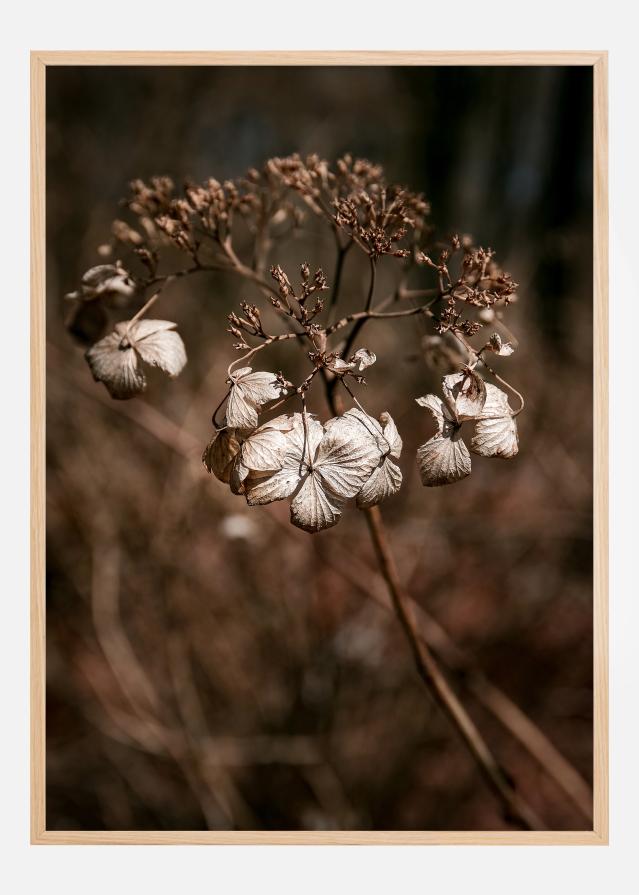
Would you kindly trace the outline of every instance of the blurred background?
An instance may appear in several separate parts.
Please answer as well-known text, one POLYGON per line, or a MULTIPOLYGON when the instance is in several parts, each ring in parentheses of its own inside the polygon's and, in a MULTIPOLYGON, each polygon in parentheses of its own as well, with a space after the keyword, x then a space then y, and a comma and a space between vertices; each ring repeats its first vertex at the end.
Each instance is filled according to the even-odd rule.
MULTIPOLYGON (((233 353, 224 318, 242 299, 258 300, 259 293, 243 281, 213 274, 172 284, 157 306, 157 316, 177 321, 190 361, 174 383, 151 373, 145 397, 114 403, 91 377, 79 347, 64 328, 64 297, 98 259, 130 180, 165 173, 181 181, 236 177, 274 155, 317 153, 330 161, 347 151, 383 164, 389 178, 426 194, 438 235, 471 234, 478 244, 491 247, 521 287, 506 320, 521 345, 499 368, 526 396, 517 459, 507 462, 473 457, 473 474, 460 484, 434 490, 421 487, 413 454, 433 428, 412 398, 437 389, 439 375, 424 364, 421 331, 413 319, 365 329, 359 342, 378 354, 363 401, 371 414, 390 410, 404 440, 402 491, 383 506, 403 582, 416 604, 420 629, 448 669, 451 681, 510 777, 551 829, 589 829, 592 750, 592 76, 586 68, 97 68, 47 69, 47 829, 331 829, 509 829, 510 825, 453 731, 419 681, 378 573, 363 517, 349 508, 338 526, 313 537, 290 526, 286 502, 252 510, 204 471, 200 459, 233 353)), ((332 277, 335 250, 331 232, 308 227, 270 259, 295 273, 303 260, 332 277)), ((348 255, 340 303, 355 308, 366 287, 366 260, 348 255)), ((268 368, 296 375, 301 358, 284 350, 272 354, 268 368)), ((378 296, 394 288, 393 262, 380 262, 378 296)), ((410 285, 427 285, 421 272, 410 285)))

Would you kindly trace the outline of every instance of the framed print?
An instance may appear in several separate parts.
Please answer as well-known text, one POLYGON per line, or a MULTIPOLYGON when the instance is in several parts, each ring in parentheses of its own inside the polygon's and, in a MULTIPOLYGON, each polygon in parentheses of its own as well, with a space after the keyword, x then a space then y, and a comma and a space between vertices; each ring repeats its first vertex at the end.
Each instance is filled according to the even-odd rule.
POLYGON ((607 94, 606 53, 173 53, 33 52, 32 59, 32 623, 31 629, 32 835, 33 843, 604 844, 608 841, 607 630, 607 94))

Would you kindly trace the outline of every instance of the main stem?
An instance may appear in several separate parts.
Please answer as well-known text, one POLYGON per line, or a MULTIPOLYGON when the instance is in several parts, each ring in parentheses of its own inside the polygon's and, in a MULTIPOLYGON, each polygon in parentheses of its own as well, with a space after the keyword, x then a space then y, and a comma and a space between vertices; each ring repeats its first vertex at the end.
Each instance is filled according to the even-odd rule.
MULTIPOLYGON (((445 677, 429 647, 420 639, 408 598, 402 587, 379 506, 374 506, 363 510, 380 569, 388 588, 393 608, 409 646, 419 675, 432 696, 453 725, 473 757, 486 781, 503 806, 506 819, 527 830, 542 830, 547 827, 528 804, 516 791, 445 677)), ((334 383, 325 381, 327 400, 333 414, 338 415, 343 411, 342 401, 331 387, 334 383)))
POLYGON ((364 511, 380 568, 388 587, 394 610, 411 650, 417 671, 432 695, 454 726, 474 758, 487 782, 504 807, 507 818, 529 830, 545 830, 545 825, 523 798, 518 795, 470 717, 448 683, 431 651, 419 638, 409 601, 401 585, 396 565, 390 548, 379 506, 374 506, 364 511))

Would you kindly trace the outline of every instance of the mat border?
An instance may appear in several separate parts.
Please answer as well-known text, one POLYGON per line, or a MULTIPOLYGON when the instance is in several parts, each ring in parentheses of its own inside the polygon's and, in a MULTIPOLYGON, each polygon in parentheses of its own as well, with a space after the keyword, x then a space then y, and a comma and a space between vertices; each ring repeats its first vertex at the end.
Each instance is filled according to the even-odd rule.
POLYGON ((175 52, 31 51, 31 613, 30 617, 31 785, 31 844, 338 844, 361 845, 607 845, 609 841, 608 642, 608 110, 608 55, 607 51, 525 52, 433 52, 411 51, 298 52, 282 51, 246 52, 175 52), (594 630, 594 743, 593 830, 585 831, 510 832, 506 831, 246 831, 50 831, 46 830, 45 779, 45 395, 45 128, 47 66, 151 66, 304 65, 509 66, 572 65, 593 67, 594 291, 594 520, 593 624, 594 630))

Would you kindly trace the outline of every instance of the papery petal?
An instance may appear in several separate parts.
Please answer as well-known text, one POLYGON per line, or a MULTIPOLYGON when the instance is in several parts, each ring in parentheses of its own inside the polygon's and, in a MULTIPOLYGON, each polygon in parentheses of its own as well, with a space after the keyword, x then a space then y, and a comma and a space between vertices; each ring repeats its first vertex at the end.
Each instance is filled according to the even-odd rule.
POLYGON ((357 366, 358 371, 361 372, 368 367, 372 365, 376 362, 376 355, 372 352, 365 348, 361 348, 354 353, 352 360, 357 366))
POLYGON ((240 443, 232 429, 225 429, 216 433, 205 449, 201 460, 209 473, 213 473, 220 481, 229 484, 233 463, 240 449, 240 443))
POLYGON ((286 393, 286 388, 282 386, 274 374, 266 372, 256 372, 247 374, 236 380, 237 387, 241 389, 246 398, 258 405, 263 405, 277 399, 286 393))
POLYGON ((510 342, 504 342, 499 334, 495 332, 490 337, 488 343, 490 350, 500 356, 509 356, 514 352, 515 348, 510 342))
POLYGON ((250 366, 231 372, 230 377, 232 383, 228 400, 226 413, 227 421, 230 425, 236 428, 255 428, 258 424, 258 412, 261 406, 279 398, 286 393, 287 388, 280 383, 274 374, 265 372, 252 373, 250 366))
POLYGON ((267 424, 254 432, 243 442, 241 450, 241 462, 249 470, 257 472, 275 471, 281 469, 286 457, 288 443, 285 433, 267 424))
POLYGON ((467 448, 460 436, 459 430, 450 428, 448 434, 437 434, 418 449, 417 455, 422 483, 426 486, 440 486, 458 481, 469 475, 471 470, 471 459, 467 448))
POLYGON ((175 332, 176 324, 169 321, 151 320, 143 319, 132 325, 129 331, 129 336, 134 343, 136 349, 144 361, 150 365, 157 366, 173 377, 177 376, 186 364, 187 358, 184 344, 179 334, 175 332))
POLYGON ((516 421, 512 414, 507 394, 489 382, 486 386, 487 392, 487 398, 481 416, 476 422, 475 433, 471 441, 471 450, 483 456, 492 457, 513 458, 518 452, 518 435, 516 421))
POLYGON ((426 409, 430 412, 436 423, 437 427, 437 435, 442 435, 445 427, 449 426, 452 420, 451 412, 441 399, 437 395, 430 394, 425 396, 415 399, 418 404, 426 409))
POLYGON ((247 502, 250 506, 265 504, 284 499, 292 495, 301 481, 301 476, 299 470, 288 467, 280 470, 270 475, 266 474, 249 472, 243 483, 247 502))
POLYGON ((454 407, 457 422, 477 418, 480 414, 486 400, 486 384, 479 374, 471 370, 465 370, 462 372, 448 375, 442 378, 442 388, 446 404, 450 407, 454 407))
POLYGON ((315 474, 309 474, 303 482, 301 487, 295 496, 291 504, 291 522, 298 527, 308 532, 314 533, 337 524, 339 520, 343 503, 340 499, 331 494, 327 494, 318 478, 315 474))
POLYGON ((255 403, 247 399, 241 389, 237 386, 232 386, 228 397, 226 411, 226 417, 228 425, 234 428, 243 429, 252 429, 258 427, 258 411, 255 403))
POLYGON ((287 457, 284 465, 294 464, 299 466, 302 462, 307 463, 314 461, 316 456, 319 445, 324 435, 324 428, 320 422, 310 414, 294 413, 293 418, 293 427, 287 434, 288 445, 287 450, 287 457))
POLYGON ((135 291, 135 283, 127 272, 122 268, 116 265, 98 265, 86 271, 82 278, 81 294, 87 300, 111 293, 115 293, 127 298, 133 295, 135 291))
POLYGON ((380 413, 380 423, 382 424, 383 434, 387 442, 390 446, 390 456, 395 459, 399 459, 403 447, 403 443, 393 419, 387 411, 380 413))
POLYGON ((380 452, 378 444, 365 425, 355 427, 352 420, 343 416, 330 421, 331 425, 326 427, 325 434, 319 446, 313 468, 320 475, 325 486, 341 499, 349 499, 357 494, 379 462, 380 452))
POLYGON ((138 359, 134 347, 120 348, 121 338, 117 333, 112 333, 97 343, 88 350, 85 355, 95 380, 103 382, 113 398, 122 400, 131 398, 145 390, 146 386, 146 380, 143 372, 138 366, 138 359))
POLYGON ((383 462, 381 466, 374 470, 368 480, 357 495, 356 503, 359 508, 363 509, 380 503, 400 490, 402 479, 402 474, 398 466, 387 458, 383 462))

